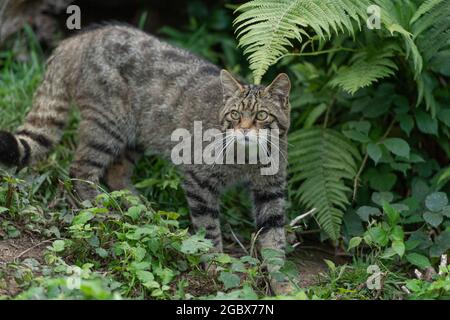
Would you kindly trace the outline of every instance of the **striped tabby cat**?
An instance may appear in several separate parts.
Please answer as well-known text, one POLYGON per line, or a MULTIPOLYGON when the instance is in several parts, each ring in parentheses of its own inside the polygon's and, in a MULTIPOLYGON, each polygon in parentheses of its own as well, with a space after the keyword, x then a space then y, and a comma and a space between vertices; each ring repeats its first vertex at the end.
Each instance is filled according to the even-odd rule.
MULTIPOLYGON (((289 100, 290 83, 286 74, 281 74, 267 87, 243 84, 234 79, 229 73, 194 55, 135 29, 123 26, 105 26, 78 35, 63 42, 49 59, 43 82, 35 94, 33 106, 24 123, 15 134, 0 131, 0 162, 10 166, 24 166, 32 164, 46 155, 60 139, 67 121, 70 103, 74 102, 80 110, 79 142, 70 171, 77 193, 81 199, 92 199, 97 193, 96 189, 81 180, 97 183, 102 179, 112 190, 133 189, 130 179, 135 162, 142 150, 151 150, 169 158, 174 144, 170 136, 176 128, 192 128, 194 121, 201 121, 204 129, 215 128, 224 131, 229 129, 246 134, 256 134, 260 128, 279 128, 280 152, 286 154, 286 137, 289 126, 289 100)), ((203 164, 180 165, 179 169, 184 176, 184 187, 194 228, 203 228, 217 251, 223 250, 219 219, 219 196, 227 186, 242 182, 249 188, 253 198, 257 230, 262 229, 259 235, 260 247, 284 250, 286 159, 281 155, 278 174, 261 176, 260 165, 240 164, 209 165, 203 164)), ((275 283, 280 289, 285 284, 275 283)))

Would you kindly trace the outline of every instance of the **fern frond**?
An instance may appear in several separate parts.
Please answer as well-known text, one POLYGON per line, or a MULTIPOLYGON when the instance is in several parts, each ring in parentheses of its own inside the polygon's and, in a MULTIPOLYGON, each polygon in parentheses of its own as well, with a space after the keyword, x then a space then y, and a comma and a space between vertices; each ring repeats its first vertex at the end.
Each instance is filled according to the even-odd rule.
POLYGON ((294 193, 294 198, 306 207, 317 209, 316 218, 318 223, 333 241, 338 238, 343 215, 349 204, 348 194, 352 191, 345 184, 345 180, 353 180, 358 170, 358 163, 361 159, 359 151, 352 145, 350 141, 338 132, 331 129, 313 128, 293 132, 288 139, 292 147, 289 153, 289 170, 293 177, 289 182, 294 193))
POLYGON ((237 10, 241 14, 234 20, 240 47, 244 47, 244 53, 249 56, 250 67, 253 72, 255 84, 259 84, 262 77, 271 65, 288 52, 288 48, 293 46, 295 40, 302 42, 304 36, 308 37, 307 28, 311 29, 322 39, 329 37, 334 33, 345 32, 354 33, 353 22, 357 22, 359 28, 362 19, 366 19, 369 0, 363 0, 356 1, 350 0, 252 0, 240 6, 237 10))
POLYGON ((417 10, 411 19, 410 23, 413 24, 423 15, 428 12, 434 7, 443 1, 445 0, 426 0, 426 1, 421 4, 421 5, 417 10))
POLYGON ((356 54, 353 57, 353 63, 349 66, 342 66, 337 72, 337 77, 336 75, 329 84, 335 87, 339 87, 352 95, 362 88, 369 86, 380 79, 392 76, 397 68, 396 64, 391 59, 395 54, 393 47, 391 46, 373 54, 367 51, 356 54))
POLYGON ((450 0, 443 0, 436 4, 427 11, 421 14, 420 18, 416 19, 412 27, 413 33, 419 48, 423 55, 426 62, 427 62, 439 51, 450 44, 450 0))
POLYGON ((402 18, 401 11, 404 10, 401 2, 398 2, 390 0, 376 0, 376 3, 380 6, 381 10, 381 17, 382 21, 385 26, 390 32, 393 36, 396 32, 400 34, 404 41, 405 46, 406 50, 407 58, 411 56, 413 62, 415 78, 418 78, 423 69, 423 58, 419 51, 415 42, 414 43, 413 34, 409 31, 407 29, 409 26, 404 25, 405 23, 402 18))

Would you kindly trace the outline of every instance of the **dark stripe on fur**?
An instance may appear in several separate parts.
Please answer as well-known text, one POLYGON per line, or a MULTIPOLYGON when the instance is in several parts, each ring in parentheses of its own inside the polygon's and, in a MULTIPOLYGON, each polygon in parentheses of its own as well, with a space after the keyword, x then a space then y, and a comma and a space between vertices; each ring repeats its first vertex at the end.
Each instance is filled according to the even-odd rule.
MULTIPOLYGON (((217 187, 211 184, 210 183, 207 179, 203 180, 201 179, 197 176, 191 171, 187 171, 186 174, 194 181, 197 186, 203 189, 206 189, 212 193, 216 195, 219 193, 217 187)), ((189 179, 184 182, 189 183, 190 183, 189 179)))
POLYGON ((117 155, 117 151, 109 146, 108 145, 95 142, 92 141, 87 144, 88 147, 99 152, 106 154, 113 157, 117 155))
POLYGON ((19 164, 20 160, 20 153, 18 144, 16 138, 10 132, 0 131, 0 162, 8 166, 14 166, 19 164))
POLYGON ((124 144, 125 144, 125 139, 120 135, 116 132, 114 131, 106 125, 99 120, 93 117, 84 117, 85 120, 93 122, 104 131, 112 137, 118 141, 124 144))
POLYGON ((24 149, 24 154, 22 160, 22 165, 27 165, 29 162, 31 155, 31 149, 27 141, 23 139, 19 139, 24 149))
POLYGON ((285 197, 285 193, 282 191, 271 192, 263 191, 255 191, 254 194, 254 198, 256 203, 264 203, 272 201, 283 198, 285 197))
POLYGON ((31 115, 33 116, 29 116, 26 120, 26 123, 28 123, 36 127, 51 125, 56 127, 61 130, 63 130, 65 126, 65 122, 61 120, 59 120, 53 117, 44 117, 37 115, 31 115))
POLYGON ((83 159, 75 161, 75 163, 80 165, 82 167, 87 165, 88 166, 89 166, 101 169, 102 168, 106 167, 105 166, 103 163, 95 161, 95 160, 86 159, 83 159))
POLYGON ((22 135, 27 137, 33 140, 43 147, 49 149, 50 149, 52 145, 52 141, 48 138, 41 134, 30 132, 32 131, 26 130, 25 129, 18 132, 17 131, 17 135, 22 135))
POLYGON ((186 193, 186 197, 189 198, 193 199, 194 200, 199 203, 204 204, 205 204, 205 200, 200 196, 199 195, 187 190, 186 193))
POLYGON ((202 216, 209 215, 213 217, 214 218, 218 218, 219 216, 219 212, 217 209, 211 208, 205 205, 199 204, 195 204, 197 205, 191 206, 191 214, 194 216, 202 216))
POLYGON ((285 223, 285 216, 281 214, 275 214, 269 216, 264 219, 260 219, 263 217, 257 217, 257 228, 258 230, 262 228, 263 228, 262 233, 264 233, 274 228, 279 228, 284 227, 285 223))

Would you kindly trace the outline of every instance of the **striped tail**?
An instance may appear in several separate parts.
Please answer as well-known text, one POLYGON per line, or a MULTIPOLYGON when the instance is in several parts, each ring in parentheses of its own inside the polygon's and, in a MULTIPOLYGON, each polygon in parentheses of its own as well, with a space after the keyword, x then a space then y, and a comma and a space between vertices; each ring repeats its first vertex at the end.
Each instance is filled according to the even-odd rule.
POLYGON ((9 166, 16 166, 21 167, 29 165, 41 159, 48 154, 52 147, 60 141, 69 113, 70 105, 63 82, 64 82, 60 69, 54 64, 50 64, 43 81, 36 93, 33 100, 33 106, 26 119, 23 125, 18 128, 16 134, 12 134, 4 131, 0 131, 0 163, 9 166))

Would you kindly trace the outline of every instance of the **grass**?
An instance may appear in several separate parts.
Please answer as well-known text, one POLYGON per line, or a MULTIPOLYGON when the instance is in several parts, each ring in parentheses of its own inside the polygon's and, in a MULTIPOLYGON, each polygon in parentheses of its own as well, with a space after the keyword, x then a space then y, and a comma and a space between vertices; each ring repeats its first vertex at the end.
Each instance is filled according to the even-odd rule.
MULTIPOLYGON (((146 157, 137 165, 134 181, 143 196, 135 197, 125 191, 109 193, 105 191, 94 203, 84 202, 80 209, 70 206, 71 184, 67 172, 76 141, 78 114, 74 112, 62 141, 45 161, 19 172, 13 169, 0 171, 0 239, 0 248, 10 249, 11 255, 0 256, 0 297, 6 299, 214 299, 255 299, 268 297, 267 275, 263 267, 268 260, 277 259, 276 253, 268 250, 257 256, 252 256, 240 249, 235 237, 247 247, 251 247, 253 224, 249 211, 250 205, 248 196, 242 188, 232 190, 223 197, 223 227, 227 254, 209 254, 210 242, 201 234, 189 235, 188 212, 177 172, 165 160, 152 156, 146 157), (217 266, 217 274, 213 277, 201 267, 203 263, 217 266)), ((376 257, 363 255, 335 262, 332 255, 320 255, 314 250, 312 262, 295 254, 295 248, 289 248, 294 252, 281 270, 295 282, 307 276, 313 279, 288 298, 299 299, 386 299, 442 297, 448 289, 448 272, 434 282, 412 280, 409 272, 393 264, 384 266, 376 257), (381 265, 381 289, 372 290, 365 284, 369 276, 367 269, 372 264, 381 265), (312 272, 307 275, 308 265, 312 272)), ((12 50, 0 52, 0 129, 14 130, 22 121, 31 104, 33 93, 39 84, 43 70, 43 57, 31 32, 27 32, 15 43, 12 50), (24 52, 24 61, 18 60, 18 52, 24 52)))

